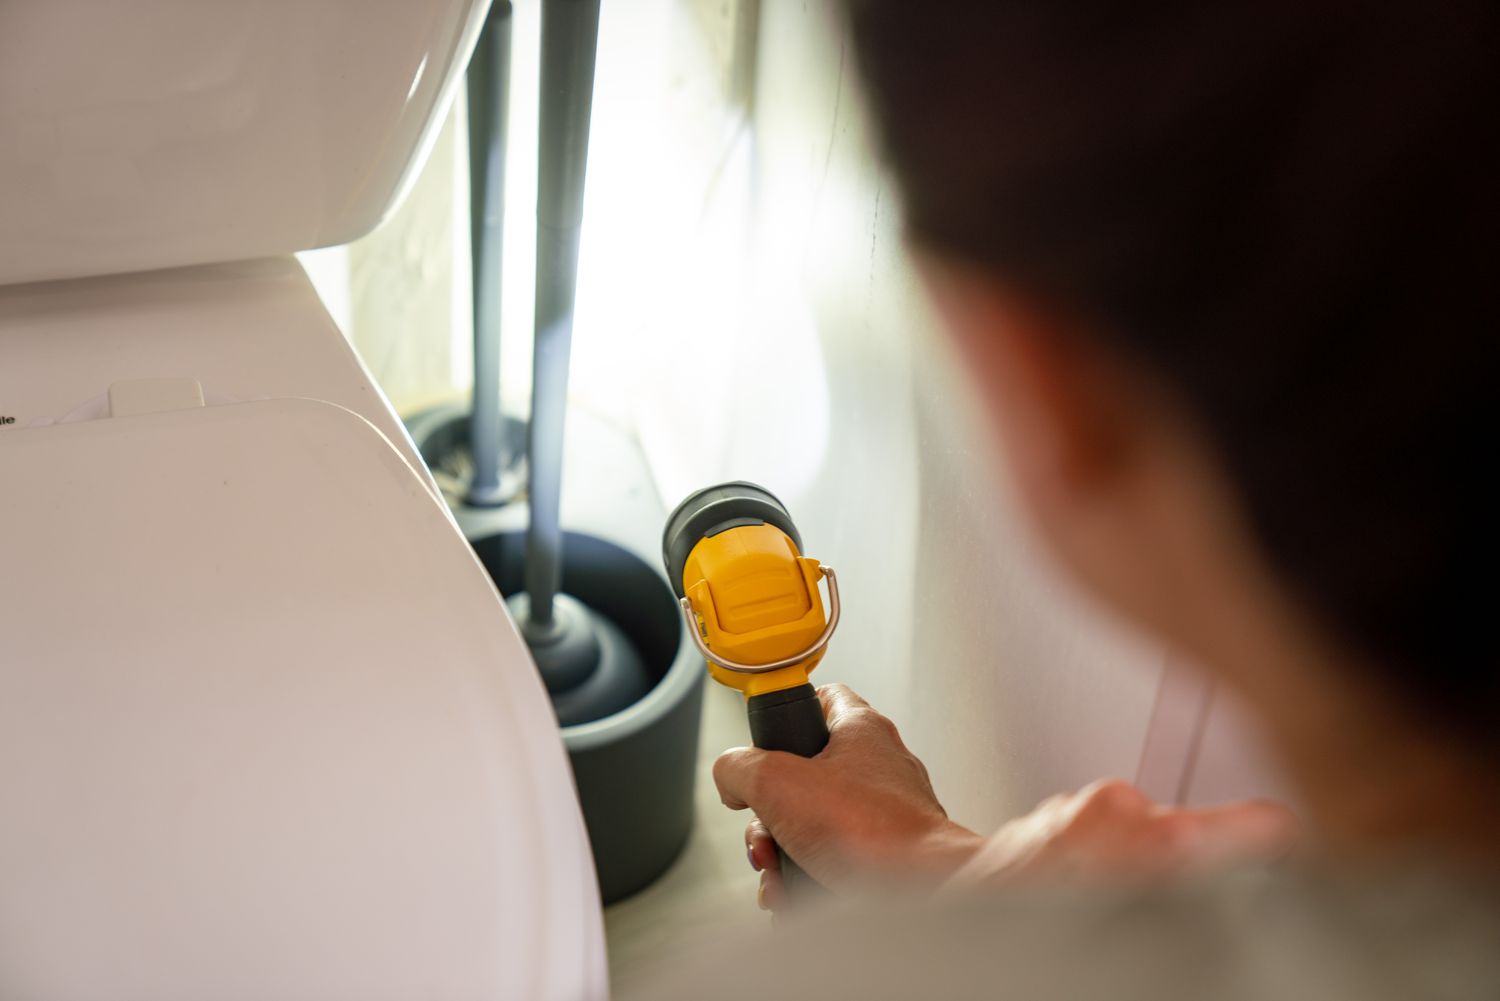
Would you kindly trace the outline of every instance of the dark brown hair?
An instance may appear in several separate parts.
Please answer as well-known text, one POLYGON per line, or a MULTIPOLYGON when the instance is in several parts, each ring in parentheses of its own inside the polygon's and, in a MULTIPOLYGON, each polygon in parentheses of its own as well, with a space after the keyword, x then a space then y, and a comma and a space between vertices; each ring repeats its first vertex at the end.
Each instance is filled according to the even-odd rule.
POLYGON ((886 157, 902 189, 913 239, 1080 311, 1178 392, 1220 448, 1263 545, 1291 590, 1403 691, 1454 720, 1493 730, 1500 716, 1496 639, 1494 441, 1497 190, 1497 37, 1494 5, 1426 0, 1372 4, 1300 0, 1195 0, 1179 3, 847 0, 851 32, 886 157))

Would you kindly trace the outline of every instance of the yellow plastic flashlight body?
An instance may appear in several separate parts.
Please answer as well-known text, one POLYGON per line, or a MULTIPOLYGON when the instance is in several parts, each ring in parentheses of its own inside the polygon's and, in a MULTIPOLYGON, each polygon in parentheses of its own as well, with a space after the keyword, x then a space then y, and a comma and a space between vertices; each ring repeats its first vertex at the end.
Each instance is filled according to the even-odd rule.
MULTIPOLYGON (((685 595, 691 600, 701 634, 710 650, 728 660, 751 664, 775 662, 807 649, 822 633, 827 623, 819 586, 819 562, 802 556, 789 536, 774 525, 761 524, 735 527, 699 541, 688 556, 683 573, 685 595)), ((822 651, 801 663, 761 674, 731 671, 710 663, 710 675, 718 682, 741 691, 747 697, 804 685, 822 657, 822 651)))

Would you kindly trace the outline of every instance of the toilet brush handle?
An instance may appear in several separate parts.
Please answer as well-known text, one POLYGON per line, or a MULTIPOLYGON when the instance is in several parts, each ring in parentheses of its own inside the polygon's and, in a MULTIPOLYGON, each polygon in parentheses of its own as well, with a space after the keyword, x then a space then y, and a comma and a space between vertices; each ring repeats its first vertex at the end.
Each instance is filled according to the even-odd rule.
MULTIPOLYGON (((809 683, 782 690, 749 697, 746 705, 753 744, 762 749, 788 752, 804 757, 814 757, 827 746, 829 734, 822 706, 814 687, 809 683)), ((826 889, 805 873, 785 852, 778 849, 782 879, 789 899, 795 904, 827 893, 826 889)))

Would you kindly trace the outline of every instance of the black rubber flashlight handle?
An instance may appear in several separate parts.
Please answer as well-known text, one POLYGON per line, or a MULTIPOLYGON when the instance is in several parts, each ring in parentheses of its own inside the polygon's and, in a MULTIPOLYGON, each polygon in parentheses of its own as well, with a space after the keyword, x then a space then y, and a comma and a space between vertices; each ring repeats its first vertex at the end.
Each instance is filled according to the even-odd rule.
MULTIPOLYGON (((827 746, 829 735, 823 709, 814 687, 809 683, 778 691, 752 696, 748 700, 747 710, 753 744, 758 748, 788 752, 804 757, 814 757, 827 746)), ((826 893, 825 889, 807 874, 783 851, 778 850, 783 883, 789 899, 794 901, 826 893)))

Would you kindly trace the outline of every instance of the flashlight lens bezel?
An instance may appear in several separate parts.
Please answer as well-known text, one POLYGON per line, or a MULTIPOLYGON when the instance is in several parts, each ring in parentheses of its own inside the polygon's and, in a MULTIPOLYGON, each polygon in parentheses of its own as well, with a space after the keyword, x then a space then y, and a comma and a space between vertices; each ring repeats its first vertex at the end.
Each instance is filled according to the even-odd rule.
POLYGON ((801 554, 802 548, 801 537, 784 504, 766 488, 747 481, 732 481, 697 490, 677 505, 667 519, 663 536, 663 560, 670 586, 679 599, 685 596, 683 572, 692 549, 703 539, 742 525, 770 524, 787 534, 801 554))

